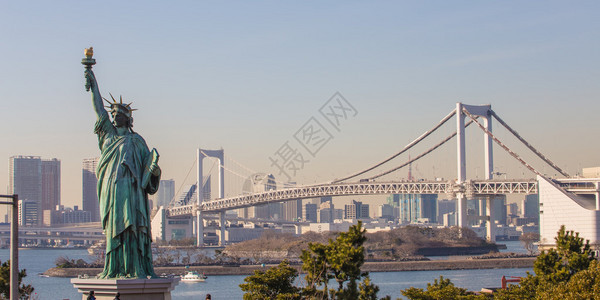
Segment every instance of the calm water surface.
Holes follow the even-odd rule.
[[[456,286],[478,291],[483,287],[499,287],[501,276],[524,276],[529,269],[493,269],[489,270],[464,270],[442,271],[419,271],[405,272],[371,273],[371,278],[380,288],[379,296],[391,295],[393,299],[401,297],[400,290],[413,286],[424,288],[428,282],[432,282],[441,275],[452,280]],[[81,296],[71,284],[69,278],[52,278],[39,276],[39,274],[54,266],[56,258],[60,256],[65,256],[71,259],[77,259],[81,258],[88,261],[92,260],[86,250],[65,249],[49,250],[21,249],[19,253],[20,269],[26,268],[28,276],[24,279],[26,283],[34,285],[37,299],[81,299]],[[204,299],[205,293],[210,293],[214,299],[241,299],[243,294],[238,285],[244,282],[245,275],[233,275],[229,276],[210,276],[204,283],[186,283],[180,282],[172,293],[173,299]],[[525,252],[518,242],[503,242],[508,245],[505,251],[520,252]],[[9,257],[9,249],[0,249],[0,260],[4,263]],[[301,285],[303,277],[297,280]]]

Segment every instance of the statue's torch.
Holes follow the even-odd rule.
[[[97,64],[96,63],[95,59],[91,57],[93,57],[93,47],[89,47],[91,48],[86,48],[84,51],[85,58],[83,58],[81,62],[85,67],[87,70],[91,70],[93,65]],[[90,84],[88,81],[86,84],[86,91],[89,91],[90,89]]]

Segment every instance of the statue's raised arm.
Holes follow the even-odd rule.
[[[103,115],[109,116],[103,106],[102,99],[95,76],[92,70],[92,66],[97,62],[93,58],[93,47],[88,48],[84,50],[85,58],[82,59],[82,63],[85,67],[84,75],[86,79],[86,92],[91,90],[92,94],[92,98],[94,109],[99,119]]]
[[[97,81],[93,72],[91,69],[86,69],[84,72],[86,80],[86,87],[89,87],[92,94],[92,100],[95,111],[99,118],[104,114],[108,115],[107,111],[104,109],[101,95],[98,86]]]

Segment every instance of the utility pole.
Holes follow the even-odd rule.
[[[18,197],[17,193],[12,195],[0,195],[0,198],[8,198],[13,200],[11,201],[0,201],[0,204],[11,205],[12,209],[11,234],[10,251],[10,300],[19,300],[19,287],[18,276],[19,272],[18,265]]]

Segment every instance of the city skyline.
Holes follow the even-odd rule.
[[[488,105],[544,154],[573,176],[584,167],[600,166],[596,154],[600,142],[588,133],[597,128],[600,90],[596,84],[600,62],[597,57],[600,24],[594,14],[600,5],[594,2],[571,3],[549,2],[542,6],[522,2],[476,3],[459,1],[451,3],[363,3],[345,2],[285,4],[279,3],[181,3],[175,4],[145,3],[141,6],[133,3],[4,3],[0,18],[9,47],[0,49],[5,61],[0,71],[0,108],[6,113],[0,119],[5,145],[0,151],[0,185],[8,186],[8,158],[19,154],[61,159],[62,205],[82,205],[81,160],[99,155],[97,140],[93,133],[94,114],[80,62],[85,47],[94,46],[97,64],[94,68],[103,96],[120,95],[134,106],[134,130],[143,134],[149,146],[159,149],[164,179],[173,178],[178,186],[191,183],[185,175],[195,160],[196,148],[224,149],[226,155],[258,172],[273,173],[277,180],[284,180],[268,159],[306,123],[313,118],[326,126],[333,138],[315,152],[292,180],[304,184],[327,181],[361,170],[395,153],[438,122],[455,107],[456,102]],[[426,159],[413,165],[414,178],[456,178],[455,143],[451,142]],[[358,112],[337,130],[320,119],[319,110],[338,91]],[[468,129],[468,178],[483,178],[482,133],[473,126]],[[532,176],[495,145],[496,172],[515,178]],[[554,173],[517,144],[496,122],[493,130],[544,173]],[[445,131],[412,155],[432,146],[456,127],[451,121]],[[394,178],[407,178],[405,169]],[[405,156],[393,165],[407,161]]]

